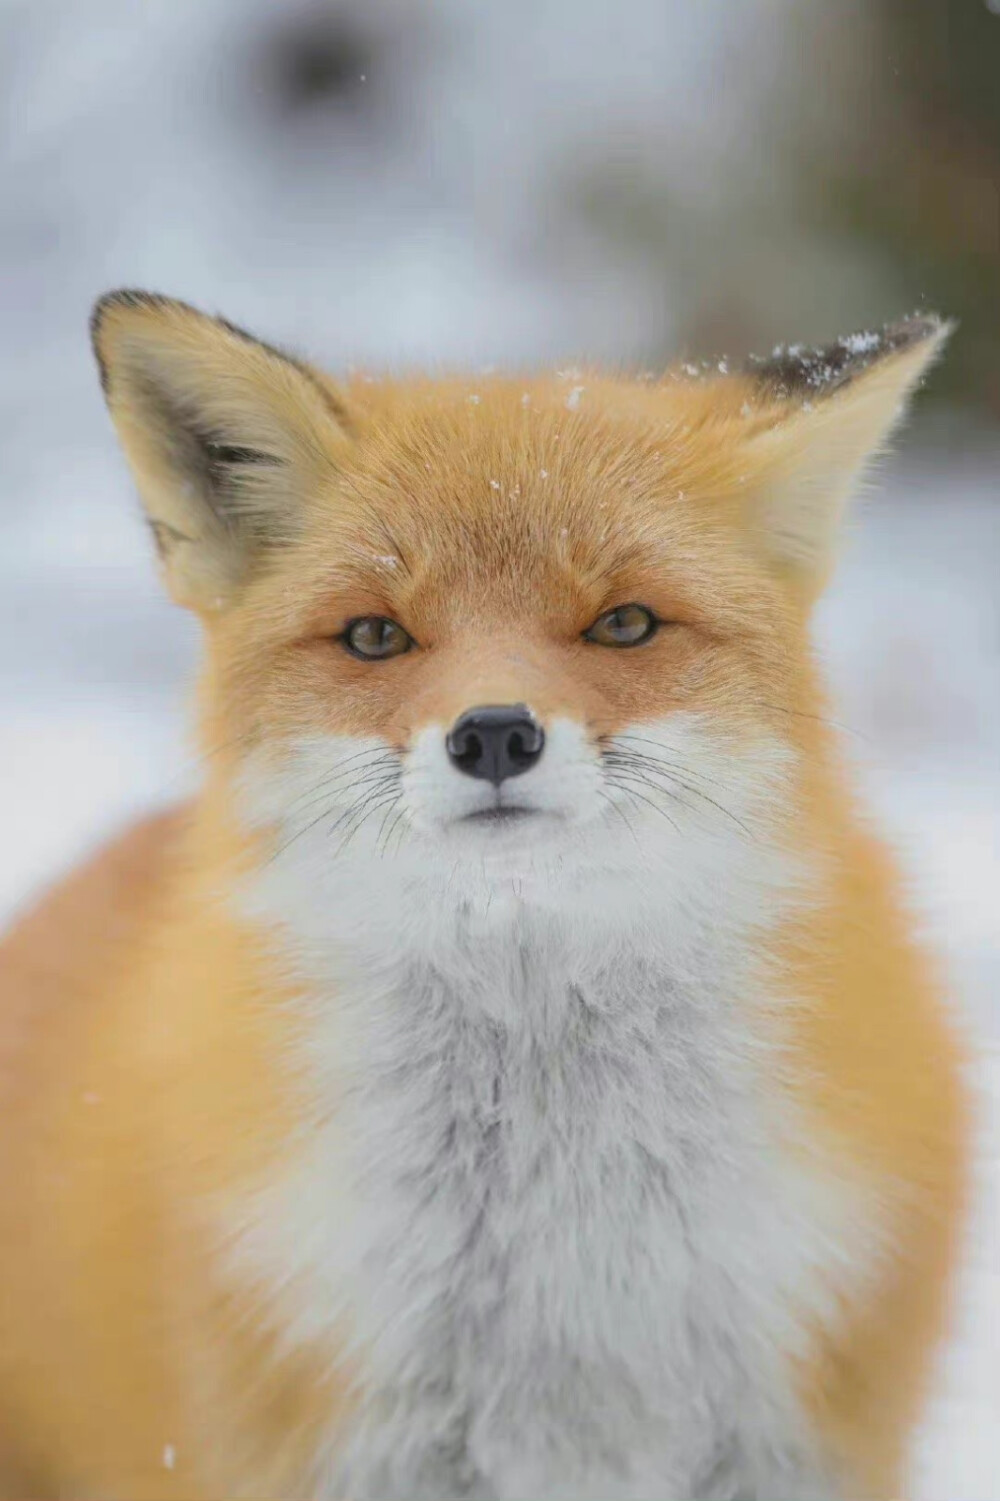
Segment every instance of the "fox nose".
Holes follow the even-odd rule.
[[[459,717],[446,737],[446,749],[453,764],[465,774],[492,782],[497,787],[506,779],[524,773],[538,762],[544,746],[544,731],[525,704],[481,706],[470,710]]]

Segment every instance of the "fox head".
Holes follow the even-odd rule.
[[[815,351],[785,350],[736,374],[677,369],[654,383],[578,372],[532,377],[339,383],[223,321],[161,296],[118,291],[97,303],[92,334],[110,410],[144,504],[170,594],[200,616],[207,640],[201,714],[215,776],[290,859],[310,860],[313,875],[367,861],[462,883],[534,885],[540,901],[568,882],[610,902],[616,874],[667,872],[679,891],[716,851],[752,847],[761,822],[791,811],[803,764],[822,754],[822,703],[809,652],[809,614],[832,566],[844,505],[868,459],[882,446],[949,330],[934,317],[919,317]]]

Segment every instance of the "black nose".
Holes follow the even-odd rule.
[[[525,773],[540,759],[544,744],[544,731],[525,704],[482,706],[468,711],[457,720],[446,738],[446,748],[454,766],[468,775],[489,781],[498,787],[504,779]]]

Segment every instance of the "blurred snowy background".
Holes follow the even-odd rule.
[[[550,361],[578,357],[656,364],[681,350],[705,356],[826,338],[925,304],[960,317],[962,326],[876,496],[859,509],[842,571],[816,628],[839,693],[838,716],[887,827],[899,842],[977,1047],[982,1114],[982,1192],[951,1354],[917,1449],[915,1494],[926,1501],[1000,1501],[1000,1110],[1000,927],[996,857],[1000,818],[1000,0],[698,0],[169,0],[0,0],[0,920],[64,865],[137,810],[179,795],[194,776],[180,726],[197,645],[189,621],[159,597],[147,542],[98,392],[84,329],[93,296],[122,283],[180,295],[333,365]]]

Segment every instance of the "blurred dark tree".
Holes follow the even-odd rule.
[[[598,143],[570,187],[576,211],[588,227],[616,246],[624,269],[635,263],[671,288],[670,317],[662,327],[650,316],[649,357],[652,363],[675,352],[677,340],[696,353],[736,351],[784,340],[822,342],[865,321],[874,324],[923,306],[958,319],[960,330],[929,389],[932,400],[958,401],[974,412],[1000,420],[1000,0],[840,0],[837,5],[788,5],[781,33],[761,32],[758,45],[774,59],[767,96],[719,177],[708,176],[695,194],[678,195],[676,177],[661,169],[651,140],[638,147]],[[735,58],[730,83],[739,84],[740,58]]]
[[[815,160],[804,177],[806,194],[817,221],[836,229],[846,227],[876,255],[888,260],[905,300],[935,307],[960,319],[961,331],[934,385],[940,393],[962,399],[1000,419],[1000,0],[869,0],[870,44],[853,64],[863,75],[856,99],[861,107],[848,152],[836,150],[817,173]]]
[[[285,16],[265,38],[261,61],[267,100],[283,114],[295,115],[318,106],[330,103],[354,107],[370,99],[373,92],[365,87],[376,63],[377,38],[356,13],[323,7]]]

